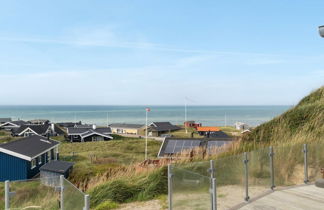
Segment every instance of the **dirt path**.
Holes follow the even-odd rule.
[[[139,209],[140,210],[164,210],[164,209],[160,200],[150,200],[152,201],[140,202],[136,202],[120,205],[122,206],[117,209],[119,210],[135,210]]]

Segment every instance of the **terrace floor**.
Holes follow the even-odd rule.
[[[253,200],[245,204],[243,207],[239,208],[241,210],[324,210],[324,188],[319,188],[314,185],[302,185],[304,186],[299,186],[281,190],[277,190],[255,200]]]

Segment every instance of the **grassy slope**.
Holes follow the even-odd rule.
[[[324,87],[322,87],[312,93],[301,100],[300,103],[283,114],[277,117],[272,120],[257,127],[249,134],[243,137],[244,142],[263,142],[267,143],[269,142],[274,143],[315,141],[324,136]]]

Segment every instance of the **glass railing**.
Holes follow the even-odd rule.
[[[192,209],[203,210],[211,208],[211,199],[210,188],[211,184],[210,181],[210,177],[204,176],[194,172],[184,169],[173,167],[172,170],[173,182],[172,186],[173,190],[172,201],[173,199],[172,208],[174,210],[181,210]]]
[[[228,209],[233,206],[235,206],[242,202],[244,198],[243,183],[243,176],[244,172],[243,163],[243,155],[238,155],[236,156],[232,156],[225,158],[219,159],[214,162],[216,182],[217,182],[217,201],[218,209]]]
[[[64,187],[63,196],[64,202],[63,203],[64,208],[62,209],[71,210],[82,210],[84,206],[84,198],[85,194],[82,192],[71,183],[68,180],[64,179],[63,183]]]
[[[173,190],[169,191],[173,193],[172,205],[173,209],[201,209],[199,208],[211,209],[212,198],[211,195],[211,178],[216,177],[217,209],[224,209],[237,208],[243,205],[245,201],[259,198],[276,189],[281,189],[302,184],[315,182],[318,178],[322,178],[321,168],[324,168],[324,143],[315,142],[310,144],[297,144],[278,147],[269,147],[234,156],[231,156],[210,161],[192,162],[172,165],[172,184]],[[194,205],[200,199],[204,204]]]
[[[7,210],[22,209],[30,209],[53,210],[57,210],[61,209],[61,205],[65,210],[80,210],[89,209],[89,202],[88,197],[71,183],[63,177],[56,176],[50,177],[18,181],[0,182],[0,209],[4,209],[7,204]],[[7,188],[4,188],[6,184]],[[4,189],[9,189],[7,191]]]
[[[52,186],[45,184],[44,180],[36,179],[20,181],[14,181],[10,182],[10,191],[12,195],[9,200],[11,210],[14,209],[59,209],[59,191],[56,190],[56,186]]]
[[[5,197],[4,184],[4,182],[0,182],[0,210],[3,210],[5,206],[5,200],[4,202]]]

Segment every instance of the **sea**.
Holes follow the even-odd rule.
[[[48,119],[53,122],[76,122],[81,121],[82,123],[95,124],[99,126],[104,126],[113,123],[128,123],[145,124],[147,106],[138,106],[82,105],[43,105],[39,106],[33,105],[17,105],[11,106],[7,105],[5,106],[0,106],[0,118],[5,117],[10,117],[14,120]],[[187,120],[193,120],[203,124],[203,126],[233,126],[235,122],[244,122],[251,126],[256,126],[265,122],[266,122],[288,110],[292,106],[187,106]],[[148,123],[158,121],[156,122],[168,121],[174,124],[181,125],[185,120],[185,106],[149,106],[150,110],[148,113]]]

